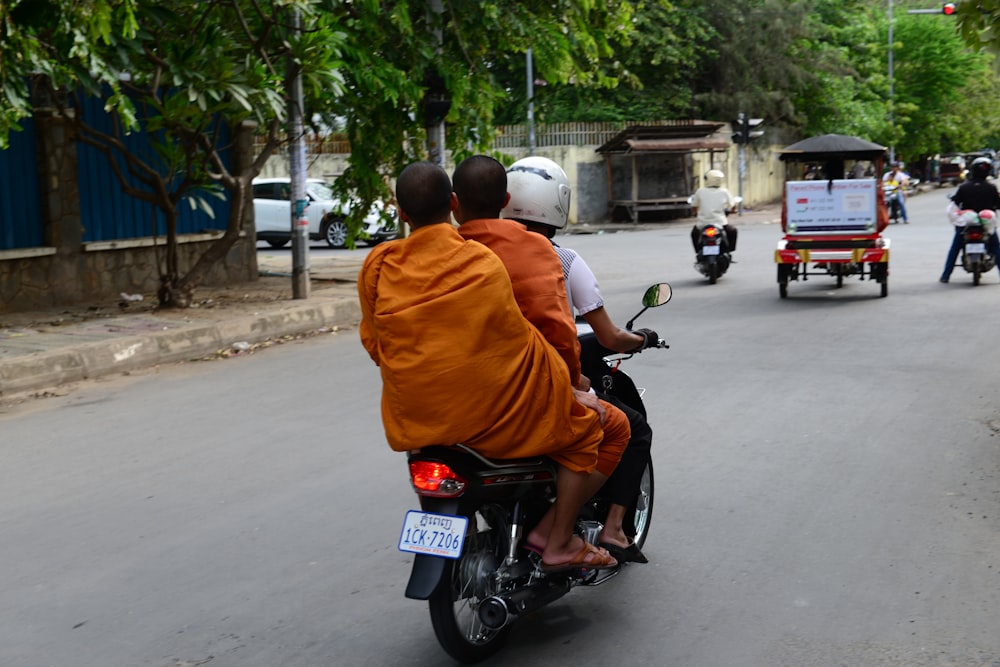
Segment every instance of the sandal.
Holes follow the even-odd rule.
[[[618,561],[606,550],[585,542],[581,548],[573,557],[571,561],[557,564],[548,564],[542,561],[541,566],[542,572],[551,573],[563,572],[576,569],[592,569],[596,570],[618,566]]]

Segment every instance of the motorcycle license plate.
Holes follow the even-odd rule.
[[[707,245],[702,247],[702,254],[707,256],[708,255],[720,255],[720,247],[717,245]]]
[[[416,553],[455,559],[460,558],[468,523],[467,517],[440,514],[411,510],[405,516],[398,547],[400,551]]]
[[[986,250],[985,243],[967,243],[965,249],[967,254],[984,254]]]

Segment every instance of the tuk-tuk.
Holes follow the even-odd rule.
[[[883,146],[852,136],[829,134],[800,141],[783,149],[780,156],[786,167],[781,223],[784,236],[779,242],[775,254],[780,297],[787,298],[789,281],[807,280],[809,276],[826,275],[834,277],[838,287],[843,287],[844,277],[856,276],[881,283],[880,297],[888,295],[889,240],[880,235],[890,221],[881,181],[886,151]]]

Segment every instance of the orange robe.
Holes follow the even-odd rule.
[[[543,334],[546,341],[556,349],[566,364],[573,386],[578,386],[581,374],[580,349],[578,334],[565,289],[565,279],[561,262],[550,241],[541,235],[530,231],[522,224],[512,220],[500,219],[474,219],[459,225],[459,232],[465,239],[482,242],[501,259],[509,276],[517,303],[525,317]],[[608,476],[614,471],[630,438],[630,426],[627,416],[618,407],[601,400],[606,416],[603,424],[604,438],[599,449],[598,471]]]
[[[517,303],[525,317],[538,328],[548,342],[555,347],[567,366],[573,386],[577,386],[581,376],[580,345],[577,331],[566,293],[564,272],[558,256],[549,240],[540,234],[529,231],[523,224],[508,219],[477,219],[463,222],[458,229],[463,238],[480,242],[499,256],[507,270]]]
[[[493,252],[478,243],[465,241],[449,223],[418,228],[407,238],[380,244],[369,253],[359,274],[358,286],[362,316],[360,335],[366,350],[379,367],[383,382],[382,416],[388,444],[396,451],[462,443],[493,459],[547,455],[574,472],[590,472],[596,468],[603,432],[598,414],[576,402],[563,360],[519,311],[505,267]]]

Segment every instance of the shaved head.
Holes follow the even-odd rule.
[[[406,167],[396,181],[396,197],[401,210],[414,228],[442,222],[450,222],[452,189],[450,180],[446,172],[437,164],[430,162],[417,162]]]
[[[468,220],[485,218],[490,219],[500,217],[500,213],[506,202],[507,192],[507,179],[506,170],[502,164],[493,158],[485,155],[478,155],[465,159],[455,170],[453,176],[453,187],[461,208],[463,219]]]

